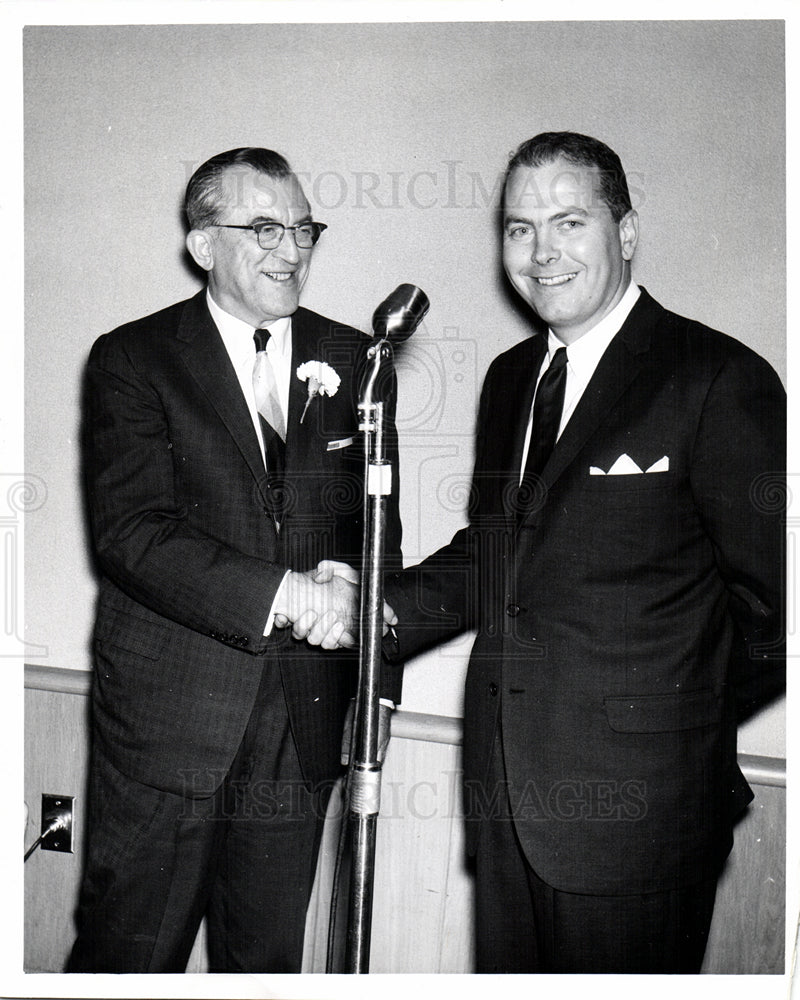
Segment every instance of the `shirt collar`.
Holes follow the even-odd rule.
[[[253,337],[255,328],[224,310],[216,303],[207,288],[206,297],[209,310],[214,321],[230,354],[235,356],[252,360],[255,351]],[[265,328],[270,329],[272,349],[283,355],[291,352],[291,317],[284,317],[267,324]]]
[[[640,288],[632,280],[617,305],[590,330],[568,347],[567,354],[569,366],[578,374],[585,373],[590,377],[610,342],[620,330],[640,295]],[[549,328],[548,333],[548,365],[558,348],[565,346]]]

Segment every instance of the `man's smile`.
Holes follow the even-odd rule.
[[[577,272],[573,272],[569,273],[550,277],[545,277],[531,276],[537,284],[548,287],[556,286],[566,284],[577,276]]]

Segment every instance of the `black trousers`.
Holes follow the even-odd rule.
[[[699,973],[702,963],[714,906],[718,875],[697,884],[676,890],[638,895],[598,896],[559,891],[544,883],[526,860],[516,835],[506,792],[490,816],[482,818],[476,858],[476,900],[477,972],[486,973]],[[501,788],[507,788],[499,736],[495,741],[490,781],[499,780]]]
[[[184,972],[201,919],[206,916],[210,972],[300,972],[305,920],[313,880],[329,787],[310,790],[302,780],[277,667],[266,667],[254,710],[232,768],[216,793],[206,798],[174,795],[139,783],[118,772],[96,741],[92,753],[89,796],[88,854],[76,919],[78,934],[67,968],[68,972]],[[195,796],[211,778],[200,772],[187,777]]]

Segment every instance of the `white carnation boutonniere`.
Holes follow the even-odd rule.
[[[302,423],[311,402],[317,395],[325,395],[332,396],[336,394],[341,381],[340,377],[335,370],[326,363],[318,361],[307,361],[299,366],[296,373],[299,379],[308,383],[308,396],[299,422]]]

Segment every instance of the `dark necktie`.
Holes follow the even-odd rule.
[[[557,350],[537,387],[533,407],[531,434],[526,462],[518,497],[518,512],[523,513],[529,509],[538,494],[538,479],[548,460],[555,444],[562,415],[567,373],[567,350],[563,347]]]
[[[268,486],[272,503],[272,512],[276,520],[280,520],[285,469],[285,425],[277,394],[277,387],[273,369],[265,351],[270,335],[270,330],[258,328],[254,333],[256,353],[253,375],[254,390],[264,444]]]

